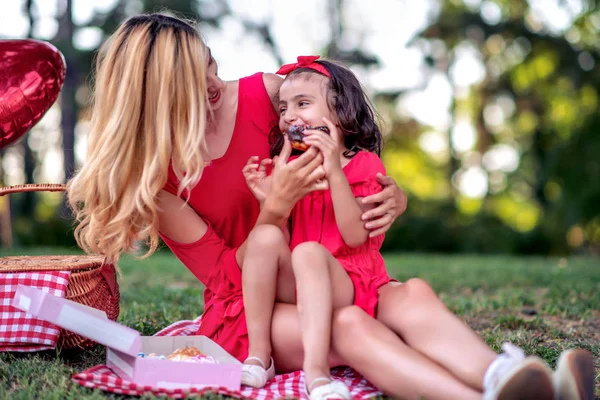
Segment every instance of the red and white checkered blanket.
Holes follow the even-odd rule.
[[[214,393],[241,398],[265,400],[292,398],[307,399],[308,397],[304,389],[305,385],[303,373],[299,371],[282,375],[278,375],[273,379],[261,390],[243,386],[240,391],[233,391],[222,388],[190,389],[186,390],[178,389],[160,389],[139,385],[122,379],[104,365],[99,365],[91,368],[81,373],[75,374],[72,379],[80,385],[90,388],[96,388],[115,393],[129,395],[140,395],[148,393],[176,398],[183,398],[190,394]],[[332,376],[336,379],[342,380],[350,389],[354,399],[365,399],[382,394],[360,375],[350,368],[337,368],[332,371]],[[156,336],[184,336],[196,334],[201,322],[201,316],[192,321],[179,321],[158,332]]]
[[[0,351],[28,352],[55,349],[60,330],[56,325],[36,318],[12,306],[11,303],[18,285],[21,284],[40,289],[44,292],[64,298],[69,279],[70,271],[44,271],[40,272],[0,273]]]

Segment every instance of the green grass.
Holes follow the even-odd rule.
[[[539,355],[553,367],[562,350],[577,347],[589,349],[596,358],[596,368],[600,372],[600,260],[592,258],[522,258],[498,256],[396,255],[386,255],[387,266],[393,277],[402,280],[417,276],[429,281],[447,305],[477,331],[494,350],[499,351],[502,342],[508,340],[524,348],[528,353]],[[128,256],[119,263],[122,273],[119,279],[122,296],[120,322],[149,336],[175,320],[194,318],[202,312],[202,288],[193,276],[169,252],[160,252],[145,260],[136,260]],[[72,374],[103,362],[104,350],[100,345],[90,350],[63,352],[49,351],[36,354],[16,354],[0,353],[0,398],[29,399],[33,398],[56,399],[80,399],[119,398],[124,397],[83,388],[69,380]],[[64,254],[70,252],[58,249],[27,249],[20,254]],[[596,395],[600,397],[600,376],[596,375]]]

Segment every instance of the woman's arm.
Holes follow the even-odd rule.
[[[286,226],[291,210],[298,200],[313,190],[323,190],[327,188],[327,182],[322,180],[324,176],[324,171],[321,165],[323,158],[316,149],[308,151],[296,159],[288,163],[288,158],[291,153],[291,144],[286,140],[280,155],[274,162],[274,167],[271,187],[255,224],[270,224],[282,227]],[[164,190],[159,193],[158,205],[160,209],[158,225],[160,233],[175,242],[183,244],[190,244],[198,241],[206,234],[209,228],[207,223],[182,199]],[[234,250],[236,251],[236,261],[241,265],[246,247],[245,242],[237,249],[230,248],[222,241],[219,252],[223,253]]]
[[[157,202],[159,206],[158,229],[163,240],[174,254],[198,280],[212,290],[217,290],[220,284],[220,279],[225,275],[231,275],[231,279],[236,279],[236,274],[228,274],[226,270],[221,270],[222,266],[231,267],[236,257],[237,248],[232,248],[212,230],[208,224],[182,199],[164,189],[159,193]]]
[[[183,199],[163,190],[159,195],[158,203],[161,211],[159,213],[159,230],[161,234],[172,241],[183,245],[187,245],[195,243],[201,240],[207,233],[209,228],[207,223],[196,213],[190,205],[185,203]],[[214,255],[215,260],[222,258],[225,254],[231,251],[235,251],[235,257],[238,265],[242,265],[246,247],[246,241],[237,249],[227,246],[224,240],[218,238],[222,242],[220,246],[215,246],[218,250],[218,254]],[[272,210],[268,210],[261,212],[263,223],[271,223],[275,224],[279,221],[277,213],[272,212]],[[193,262],[185,262],[185,255],[181,254],[177,254],[182,260],[188,268],[191,268]]]
[[[188,244],[196,242],[202,238],[206,233],[208,229],[207,223],[182,199],[162,189],[158,196],[159,216],[158,226],[161,234],[176,242],[183,244]]]
[[[278,110],[279,104],[279,90],[281,85],[284,79],[278,75],[270,73],[263,73],[263,82],[273,105],[274,110]]]

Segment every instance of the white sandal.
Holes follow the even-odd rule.
[[[343,382],[332,379],[328,377],[318,377],[313,380],[307,388],[310,400],[352,399],[352,397],[348,387]],[[328,384],[317,387],[313,389],[313,387],[316,383],[325,381],[329,382]]]
[[[242,371],[241,382],[243,385],[250,386],[256,388],[261,388],[265,386],[266,382],[273,378],[275,375],[274,361],[271,357],[270,361],[271,363],[269,368],[267,370],[261,358],[255,357],[248,357],[245,361],[251,360],[258,361],[261,365],[245,364],[245,362],[242,366]]]

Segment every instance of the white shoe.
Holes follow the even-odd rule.
[[[555,372],[553,376],[557,400],[594,400],[594,381],[595,377],[594,360],[592,355],[589,351],[582,349],[571,349],[562,353],[558,360]]]
[[[342,381],[333,380],[328,377],[318,377],[311,382],[307,389],[309,393],[309,399],[312,400],[352,399],[351,393],[346,385]],[[322,382],[324,381],[330,382],[328,384],[317,387],[313,389],[314,384],[318,382]]]
[[[242,385],[250,386],[256,388],[261,388],[265,386],[266,382],[273,378],[275,376],[275,372],[274,363],[272,357],[270,360],[271,363],[269,368],[267,370],[264,364],[260,358],[256,357],[248,357],[245,361],[252,360],[257,361],[262,365],[242,364],[242,372],[241,381]]]
[[[509,343],[505,343],[501,346],[504,351],[488,368],[484,377],[484,400],[554,400],[554,390],[552,378],[552,372],[543,360],[534,356],[526,357],[523,351],[516,346]]]

